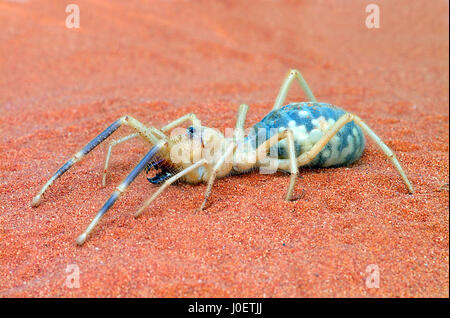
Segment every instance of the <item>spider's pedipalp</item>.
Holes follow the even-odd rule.
[[[114,132],[121,126],[123,121],[123,116],[121,118],[112,123],[112,124],[96,137],[92,140],[83,148],[78,152],[70,159],[60,168],[56,172],[47,182],[33,199],[32,202],[32,206],[36,207],[40,205],[42,195],[51,184],[62,175],[76,163],[82,159],[86,155],[91,151]]]
[[[85,241],[87,237],[92,230],[102,217],[113,205],[121,195],[121,194],[125,192],[128,187],[134,180],[140,172],[142,172],[151,160],[155,155],[163,146],[167,142],[163,141],[154,146],[136,166],[126,178],[122,182],[116,189],[111,196],[105,203],[96,216],[91,222],[83,234],[80,235],[77,239],[77,244],[82,245]]]
[[[61,167],[50,179],[41,189],[38,193],[32,200],[31,206],[35,207],[39,206],[43,194],[47,189],[57,179],[62,175],[76,163],[83,159],[86,155],[90,152],[119,128],[123,125],[126,125],[134,129],[146,140],[150,143],[156,145],[160,140],[154,136],[147,127],[135,119],[130,116],[123,116],[114,122],[107,128],[101,133],[93,139],[83,148],[78,152]]]

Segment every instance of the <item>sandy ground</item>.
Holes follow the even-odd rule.
[[[449,193],[441,187],[449,179],[449,82],[448,1],[152,1],[72,1],[80,6],[80,29],[65,28],[65,2],[56,1],[0,1],[0,135],[0,297],[96,296],[109,297],[449,297]],[[38,209],[29,207],[33,195],[66,160],[119,116],[129,114],[157,128],[186,113],[194,112],[205,125],[222,129],[234,126],[237,106],[244,102],[250,105],[247,126],[255,124],[270,110],[288,68],[299,68],[320,101],[336,104],[362,117],[396,153],[417,191],[410,196],[396,172],[374,143],[369,141],[363,158],[349,168],[301,170],[295,193],[305,192],[302,199],[292,202],[282,201],[290,178],[286,174],[264,175],[256,173],[219,180],[215,185],[208,210],[194,214],[202,199],[205,185],[194,186],[183,184],[170,187],[139,220],[131,215],[157,188],[139,176],[124,196],[103,219],[85,245],[79,248],[74,242],[115,188],[150,147],[138,139],[115,148],[106,188],[100,184],[107,141],[50,187]],[[380,5],[380,29],[368,29],[365,25],[367,3]],[[379,269],[379,289],[367,284],[370,267]],[[295,86],[287,100],[302,101],[306,96]],[[75,279],[73,268],[79,268],[79,288],[72,288]],[[131,132],[124,128],[115,137]]]

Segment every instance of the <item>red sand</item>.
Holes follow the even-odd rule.
[[[81,29],[65,29],[65,4],[55,1],[0,1],[0,98],[1,122],[0,201],[0,297],[56,296],[257,297],[449,297],[449,194],[439,186],[449,181],[449,124],[448,1],[375,1],[381,8],[381,29],[366,29],[366,1],[307,1],[201,2],[167,1],[144,4],[139,1],[80,1]],[[131,215],[156,189],[140,175],[125,195],[105,217],[82,248],[74,242],[118,184],[149,147],[138,140],[117,147],[113,154],[111,175],[105,188],[100,185],[106,142],[60,179],[46,194],[40,208],[30,208],[31,198],[56,169],[106,126],[123,114],[130,114],[144,122],[158,127],[188,112],[195,112],[205,125],[220,128],[233,127],[239,103],[250,104],[247,126],[255,124],[270,110],[287,69],[300,68],[319,100],[339,105],[363,118],[395,150],[417,191],[410,196],[397,173],[371,141],[360,161],[347,169],[303,170],[295,191],[306,195],[294,203],[282,201],[290,178],[283,174],[267,175],[253,174],[219,180],[215,185],[208,210],[194,214],[202,199],[205,186],[173,185],[139,220]],[[67,264],[79,265],[81,288],[69,289],[65,283]],[[376,263],[380,272],[380,288],[366,288],[366,267]],[[288,97],[292,101],[303,101],[304,96],[296,86]],[[129,132],[124,128],[117,136]]]

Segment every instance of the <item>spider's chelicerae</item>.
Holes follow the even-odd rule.
[[[204,201],[199,209],[203,209],[210,194],[215,179],[232,174],[246,172],[256,167],[269,167],[274,171],[280,170],[290,172],[290,180],[286,200],[292,200],[299,167],[333,167],[350,165],[361,157],[365,144],[364,132],[377,144],[391,161],[407,186],[409,193],[413,193],[413,188],[395,155],[387,145],[357,116],[332,105],[318,102],[299,71],[291,70],[284,81],[271,112],[251,128],[249,134],[244,138],[244,125],[248,107],[244,104],[240,106],[235,129],[231,137],[226,137],[218,130],[202,126],[195,114],[188,114],[159,129],[147,127],[137,120],[129,116],[123,116],[113,123],[78,152],[55,173],[32,200],[32,206],[36,207],[40,204],[42,195],[53,182],[121,126],[125,125],[135,129],[136,133],[111,143],[106,158],[103,179],[104,185],[112,147],[137,136],[141,137],[152,145],[151,149],[117,188],[92,221],[84,233],[77,238],[77,243],[81,245],[104,214],[117,200],[139,173],[153,169],[158,171],[155,177],[148,179],[152,184],[164,183],[142,206],[134,216],[140,215],[149,204],[171,184],[179,179],[192,184],[208,181]],[[282,106],[291,84],[295,80],[299,83],[310,101]],[[191,126],[177,134],[175,128],[186,122],[191,122]],[[166,135],[171,131],[171,137]]]

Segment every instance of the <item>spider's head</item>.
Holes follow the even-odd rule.
[[[177,129],[173,131],[166,147],[148,164],[147,171],[156,170],[157,172],[154,177],[148,178],[149,182],[156,184],[160,184],[175,174],[184,170],[201,160],[206,160],[205,164],[188,172],[184,177],[185,181],[193,184],[208,180],[209,174],[217,161],[224,152],[229,142],[219,130],[202,126],[198,128],[191,126],[186,129]],[[225,163],[222,167],[218,174],[219,177],[228,174],[232,167],[232,163]]]

